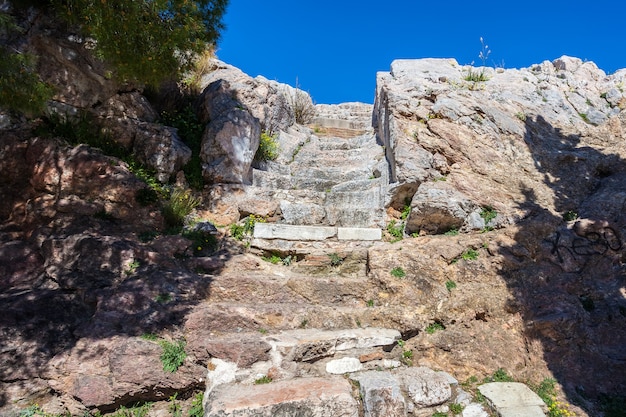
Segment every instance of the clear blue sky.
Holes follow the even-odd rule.
[[[373,102],[376,71],[389,71],[390,63],[395,59],[435,57],[456,59],[460,64],[481,63],[478,55],[481,49],[479,38],[483,37],[491,52],[486,64],[508,68],[519,68],[568,55],[595,62],[607,74],[626,67],[626,0],[569,1],[531,0],[513,2],[504,0],[452,1],[295,0],[231,0],[224,21],[227,27],[218,46],[217,57],[253,76],[259,75],[295,86],[296,78],[301,88],[309,91],[316,103],[337,103],[351,101]]]

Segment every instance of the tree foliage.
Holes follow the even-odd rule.
[[[11,49],[3,41],[0,45],[0,107],[9,108],[27,114],[37,113],[41,111],[46,100],[50,98],[53,92],[50,86],[42,82],[34,71],[35,67],[36,57],[25,53],[21,53]],[[4,12],[0,12],[0,34],[2,39],[6,40],[21,31],[15,23],[12,17]]]
[[[62,17],[81,28],[84,34],[96,39],[96,53],[105,61],[113,66],[117,79],[155,85],[165,80],[175,78],[191,67],[197,55],[218,39],[220,31],[223,27],[221,20],[228,0],[61,0],[52,0]]]
[[[95,54],[109,65],[114,76],[121,81],[157,86],[165,80],[177,80],[192,67],[196,57],[218,40],[220,32],[223,28],[222,18],[229,0],[39,0],[34,2],[15,0],[13,5],[39,7],[67,22],[76,30],[95,41]],[[41,108],[51,94],[50,87],[41,82],[35,70],[35,58],[9,47],[9,34],[20,30],[6,11],[0,11],[0,107],[26,112],[31,112]]]

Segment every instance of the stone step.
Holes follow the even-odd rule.
[[[352,388],[349,381],[341,377],[332,378],[301,378],[274,382],[270,384],[251,385],[237,384],[221,384],[214,389],[205,397],[205,417],[264,417],[287,416],[328,417],[359,417],[359,404],[352,395]]]
[[[256,223],[254,231],[254,238],[263,239],[275,239],[301,241],[316,240],[322,241],[331,239],[342,240],[379,240],[383,237],[381,229],[375,228],[339,227],[309,226],[302,226],[286,224],[268,223]]]
[[[258,302],[242,303],[226,301],[213,303],[205,308],[199,308],[187,317],[186,329],[193,330],[195,337],[212,334],[216,337],[222,335],[235,335],[245,332],[255,332],[273,334],[279,331],[314,328],[319,329],[338,330],[356,328],[379,327],[396,328],[403,332],[420,327],[422,322],[417,311],[407,311],[406,306],[397,305],[386,298],[379,300],[379,293],[364,291],[362,299],[352,294],[335,294],[335,301],[331,303],[295,302],[289,303],[266,303]],[[368,307],[368,300],[377,300],[375,306]]]

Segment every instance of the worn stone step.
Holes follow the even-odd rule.
[[[352,387],[348,380],[341,377],[328,377],[326,378],[302,378],[274,382],[270,384],[253,385],[233,384],[223,384],[214,388],[205,398],[205,417],[264,417],[287,416],[328,417],[357,417],[359,413],[359,404],[352,395]]]
[[[259,223],[255,225],[253,237],[260,239],[276,239],[300,241],[322,241],[331,239],[336,240],[380,240],[382,236],[381,230],[377,228],[338,227],[324,226],[308,226],[274,223]]]

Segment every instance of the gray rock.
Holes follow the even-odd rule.
[[[206,129],[203,136],[200,155],[203,161],[203,175],[208,181],[220,183],[237,183],[250,184],[252,180],[251,166],[257,149],[258,149],[261,131],[261,127],[258,120],[245,110],[234,108],[225,113],[220,114],[218,118],[212,121]]]
[[[152,123],[143,122],[136,125],[135,136],[133,151],[140,162],[154,169],[158,180],[162,182],[166,182],[181,169],[191,159],[192,153],[190,149],[179,139],[176,129]]]
[[[411,367],[409,368],[399,369],[396,374],[400,380],[403,388],[408,393],[409,397],[417,407],[429,407],[441,404],[449,400],[452,395],[452,391],[448,377],[442,373],[434,371],[425,367]]]
[[[365,417],[402,417],[407,415],[405,400],[401,392],[399,382],[390,372],[369,371],[362,373],[350,377],[354,380],[358,381],[363,404]]]
[[[477,388],[483,396],[487,399],[489,403],[498,413],[501,417],[541,417],[545,416],[546,405],[537,394],[532,391],[529,387],[522,383],[508,382],[495,382],[481,385]]]

